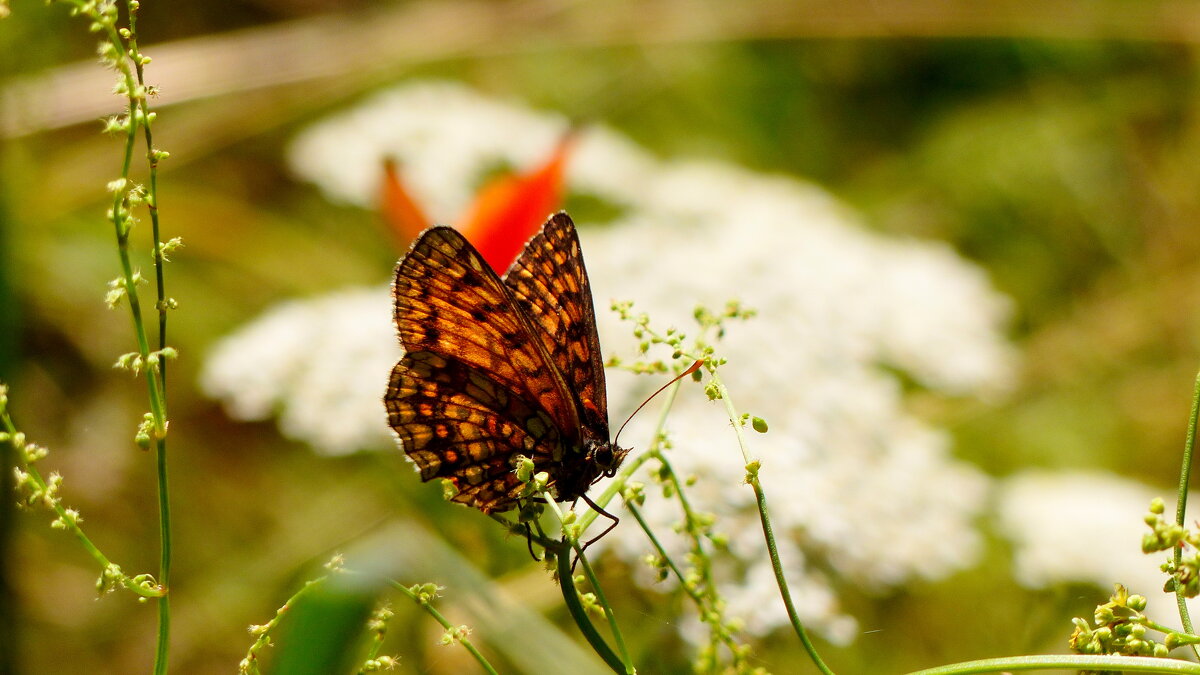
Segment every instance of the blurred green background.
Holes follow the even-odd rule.
[[[192,76],[147,71],[164,92],[156,142],[173,153],[160,178],[166,231],[187,243],[168,270],[170,292],[184,308],[172,316],[171,341],[183,355],[171,372],[172,474],[175,526],[173,668],[180,673],[230,673],[250,642],[245,626],[263,622],[333,552],[385,531],[398,514],[414,515],[483,566],[507,590],[565,624],[556,590],[515,540],[505,540],[488,520],[403,491],[412,476],[379,457],[320,458],[279,436],[273,424],[238,424],[194,390],[199,359],[209,344],[279,300],[385,279],[397,255],[375,213],[331,204],[284,169],[281,150],[300,126],[386,86],[418,77],[452,78],[499,96],[613,126],[661,156],[705,157],[812,179],[855,207],[882,232],[943,240],[983,267],[1017,306],[1012,338],[1026,356],[1017,392],[996,406],[913,393],[920,415],[954,431],[958,455],[999,476],[1026,467],[1103,467],[1171,491],[1178,472],[1200,337],[1200,242],[1194,229],[1200,147],[1200,9],[1164,2],[973,3],[972,11],[930,0],[895,3],[467,2],[416,3],[214,0],[189,3],[145,2],[138,28],[147,54],[166,47],[231,58]],[[119,108],[83,22],[35,0],[15,0],[0,28],[0,76],[10,98],[31,82],[50,105],[34,117],[6,111],[0,178],[0,376],[14,386],[12,411],[28,435],[52,449],[51,466],[66,474],[68,503],[82,511],[91,536],[128,570],[152,570],[158,562],[153,460],[129,442],[145,404],[142,384],[111,370],[113,360],[133,347],[127,315],[103,307],[104,284],[118,272],[111,231],[104,220],[105,182],[115,177],[120,144],[99,134],[96,119]],[[982,565],[938,585],[915,585],[885,599],[848,595],[842,599],[872,635],[847,649],[823,647],[829,663],[842,672],[898,672],[948,661],[1063,649],[1071,615],[1086,615],[1107,593],[1090,587],[1028,592],[1011,580],[1007,550],[996,544]],[[1,563],[9,581],[0,608],[11,645],[9,672],[145,672],[152,657],[154,610],[121,593],[95,600],[94,571],[74,542],[45,528],[46,514],[7,514]],[[403,656],[402,672],[472,672],[461,653],[436,645],[441,629],[398,599],[388,651]],[[686,672],[686,654],[668,626],[635,638],[648,672]],[[333,35],[340,22],[363,22],[395,33],[393,48],[335,40],[290,55],[308,29]],[[782,632],[756,646],[772,672],[808,672],[793,638]],[[630,588],[617,599],[638,616],[663,600]]]

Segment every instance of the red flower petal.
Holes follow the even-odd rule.
[[[406,250],[409,243],[431,224],[429,220],[405,188],[399,174],[398,168],[394,159],[386,158],[383,165],[384,177],[381,193],[381,210],[385,222],[396,238],[401,250]]]
[[[515,259],[525,244],[562,202],[565,163],[574,140],[574,134],[568,134],[560,142],[547,162],[530,172],[497,178],[482,188],[458,228],[480,252],[485,260],[498,272],[503,272]]]

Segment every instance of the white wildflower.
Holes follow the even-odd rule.
[[[1142,537],[1150,531],[1143,519],[1153,498],[1163,496],[1167,492],[1108,473],[1094,472],[1056,472],[1038,470],[1025,472],[1003,480],[997,492],[997,515],[999,531],[1014,544],[1016,579],[1026,587],[1038,589],[1064,583],[1090,583],[1108,593],[1116,582],[1168,609],[1175,596],[1161,591],[1167,578],[1159,567],[1171,553],[1143,554],[1140,548]],[[1191,495],[1193,503],[1200,495]]]
[[[346,290],[314,299],[286,302],[217,344],[207,357],[200,384],[208,395],[223,400],[231,416],[244,420],[261,420],[278,414],[283,432],[291,438],[301,439],[329,454],[343,454],[367,448],[386,447],[390,438],[381,402],[386,389],[388,373],[402,354],[391,322],[390,291],[384,287]]]
[[[914,578],[937,579],[974,563],[981,541],[972,524],[982,508],[989,481],[978,469],[950,458],[948,437],[906,412],[900,384],[879,365],[901,369],[930,388],[956,395],[1001,392],[1010,384],[1014,354],[1001,335],[1009,304],[992,289],[983,273],[940,244],[888,238],[868,232],[826,192],[799,181],[711,163],[661,162],[610,130],[582,129],[569,163],[568,190],[593,194],[623,208],[620,222],[581,230],[605,354],[629,356],[635,347],[628,328],[605,309],[611,299],[632,300],[656,322],[695,332],[691,314],[697,302],[717,309],[733,297],[760,311],[757,319],[730,325],[718,350],[730,363],[721,371],[739,408],[769,420],[770,434],[749,433],[752,453],[763,462],[762,476],[797,607],[809,625],[839,643],[852,639],[856,623],[838,607],[834,586],[807,558],[817,553],[852,584],[880,592]],[[549,151],[567,128],[565,119],[490,100],[454,84],[421,84],[384,93],[354,111],[328,119],[301,136],[290,151],[293,168],[338,200],[372,205],[384,156],[398,158],[412,193],[440,221],[462,212],[484,171],[500,162],[526,168]],[[310,301],[277,311],[236,335],[212,356],[205,387],[244,416],[259,417],[278,410],[285,431],[329,452],[379,446],[385,416],[380,398],[398,352],[383,291],[363,291],[352,308],[346,300]],[[786,624],[739,453],[722,408],[691,387],[680,396],[669,422],[678,471],[700,478],[688,492],[699,509],[718,513],[717,529],[727,535],[736,561],[724,561],[718,572],[731,615],[745,619],[748,631],[760,635]],[[610,408],[617,423],[659,382],[610,371]],[[639,565],[650,546],[628,521],[598,544]],[[657,532],[667,534],[680,515],[672,503],[652,496],[644,510]],[[645,413],[630,425],[622,444],[645,447],[654,416]],[[666,545],[679,554],[685,543],[667,535]]]

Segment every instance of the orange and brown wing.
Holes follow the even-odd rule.
[[[557,429],[547,414],[536,406],[509,391],[488,374],[456,359],[427,351],[408,352],[393,370],[385,400],[390,424],[408,456],[416,465],[423,480],[446,477],[456,486],[457,492],[451,499],[486,512],[505,511],[518,499],[522,486],[514,474],[513,458],[517,453],[532,458],[539,469],[561,465],[563,448]]]
[[[566,381],[558,368],[549,358],[542,343],[533,336],[536,330],[514,301],[510,292],[474,248],[457,231],[447,227],[434,227],[424,231],[398,266],[393,286],[394,316],[399,338],[406,352],[428,352],[456,360],[493,381],[503,390],[536,406],[546,413],[559,429],[578,429],[579,418]]]
[[[608,442],[608,422],[605,379],[590,286],[574,224],[566,213],[560,212],[551,217],[505,274],[504,281],[517,303],[540,329],[535,331],[545,349],[575,395],[579,413],[589,432],[603,441]]]

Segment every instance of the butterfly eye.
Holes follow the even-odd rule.
[[[606,469],[612,466],[615,456],[610,445],[604,445],[597,448],[594,458],[598,465]]]

